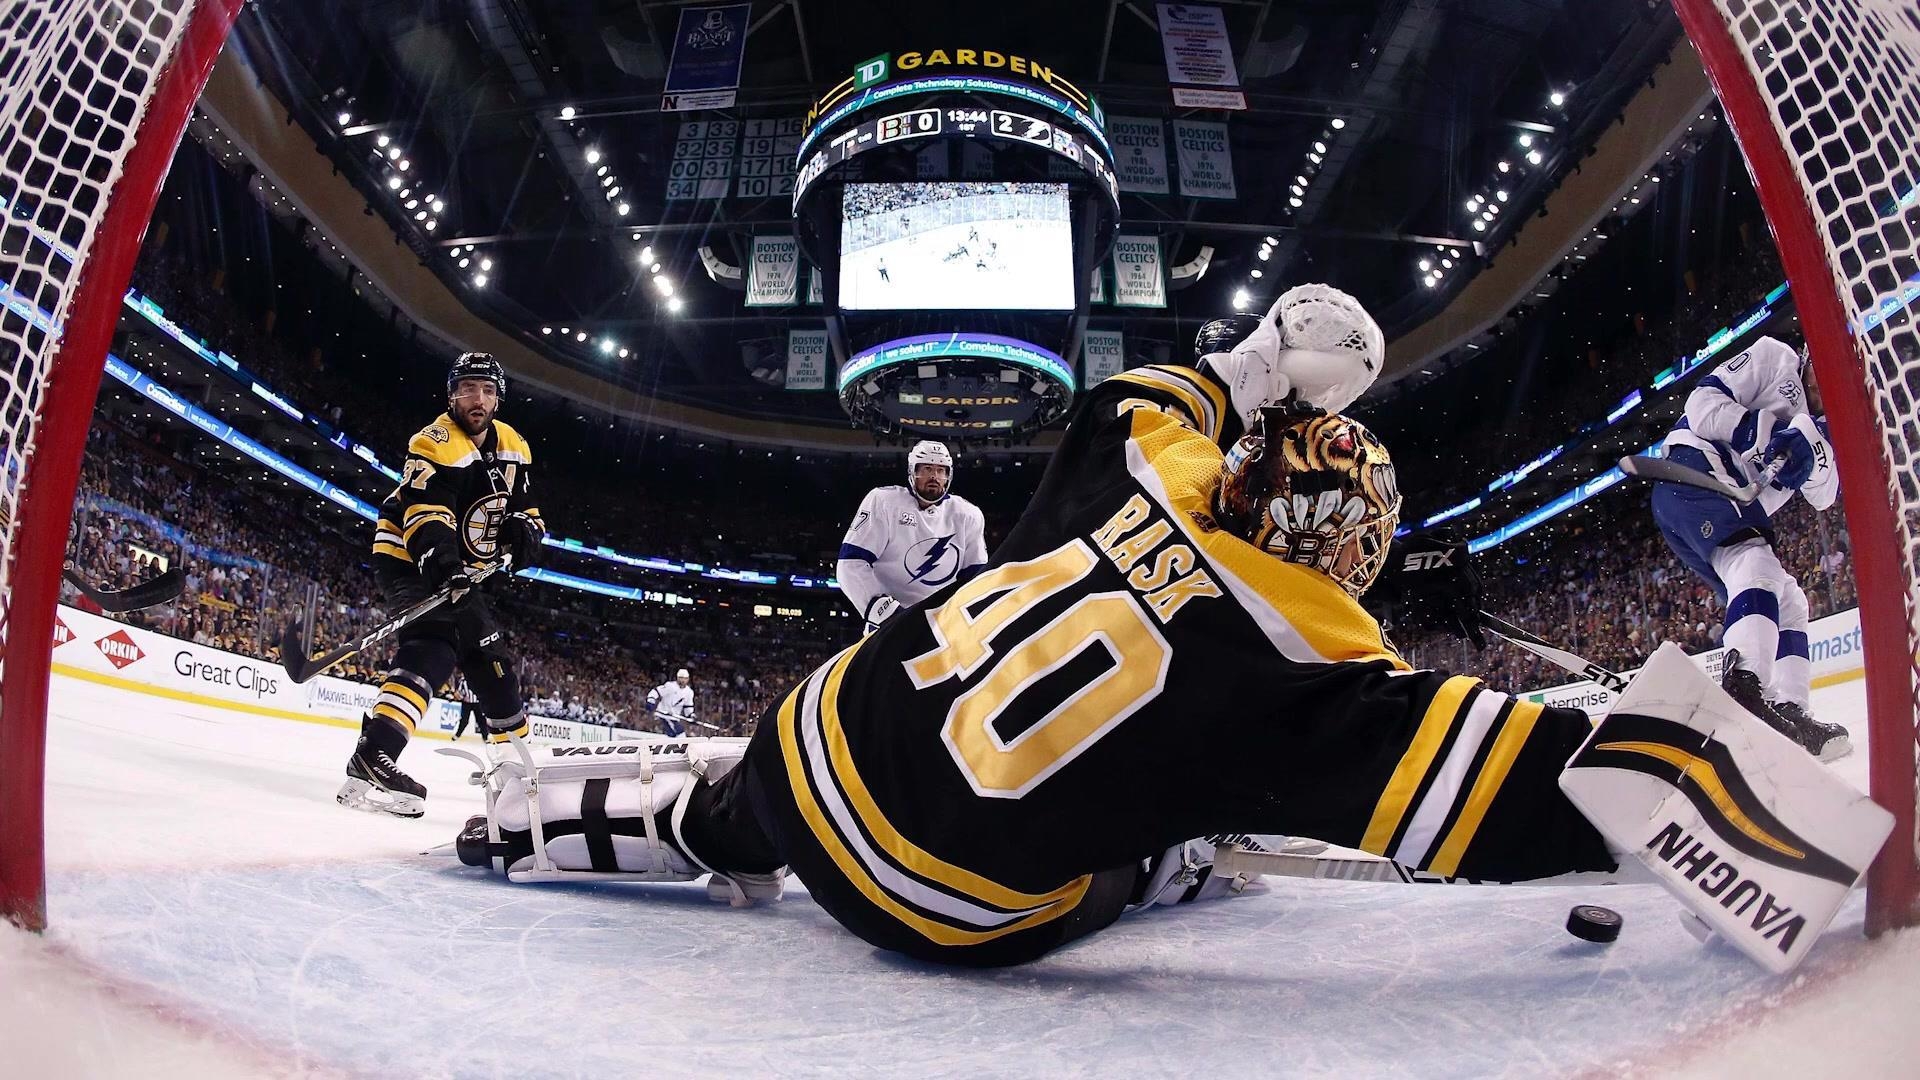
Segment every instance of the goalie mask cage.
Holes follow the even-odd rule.
[[[1869,873],[1867,930],[1871,934],[1916,922],[1920,877],[1916,870],[1916,723],[1920,716],[1920,590],[1920,341],[1909,302],[1920,296],[1920,7],[1911,0],[1674,0],[1677,12],[1708,73],[1749,167],[1789,280],[1831,424],[1860,601],[1867,689],[1872,796],[1896,816],[1896,827]]]
[[[107,347],[157,194],[191,112],[242,0],[16,0],[0,4],[0,298],[0,880],[0,915],[34,930],[45,924],[43,812],[45,715],[56,605],[72,504]]]

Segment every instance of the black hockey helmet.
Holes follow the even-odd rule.
[[[1228,352],[1253,333],[1262,323],[1262,316],[1242,313],[1209,321],[1200,328],[1194,341],[1193,356],[1194,362],[1210,354]]]
[[[503,365],[491,353],[477,352],[468,352],[460,355],[450,369],[447,378],[447,391],[450,398],[460,381],[470,379],[488,380],[494,383],[499,399],[504,402],[507,395],[507,380]]]

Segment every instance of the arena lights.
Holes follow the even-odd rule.
[[[397,176],[390,176],[387,181],[387,187],[391,190],[397,190],[401,188],[402,184],[401,178]]]
[[[484,273],[480,273],[475,275],[473,279],[474,286],[478,288],[485,288],[489,280],[488,275]]]
[[[677,313],[683,308],[683,302],[677,297],[673,297],[668,299],[667,306],[669,311]]]
[[[646,264],[653,263],[654,259],[654,252],[652,247],[649,245],[642,248],[638,257],[640,264]],[[637,233],[635,238],[638,239]]]
[[[337,114],[336,118],[337,126],[341,127],[345,127],[351,124],[352,118],[352,114],[346,111],[342,111]]]
[[[461,257],[457,263],[457,267],[461,269],[466,269],[470,263],[470,259],[467,257]]]
[[[1557,108],[1565,104],[1567,99],[1565,93],[1557,90],[1550,93],[1548,100],[1551,106]]]
[[[572,121],[578,113],[572,105],[562,107],[559,111],[559,118],[563,121]]]
[[[584,343],[588,338],[588,334],[584,330],[577,333],[576,339],[578,343]]]
[[[598,344],[599,350],[602,354],[609,355],[613,354],[617,346],[615,342],[608,338],[601,338]]]
[[[587,164],[592,165],[599,163],[602,156],[600,150],[596,147],[589,147],[585,152],[585,157]]]
[[[1233,303],[1232,305],[1235,310],[1242,310],[1250,306],[1251,302],[1251,294],[1244,288],[1236,291],[1233,297]]]
[[[627,216],[630,212],[630,205],[624,202],[620,202],[616,207],[616,213],[620,216]]]
[[[550,336],[554,329],[550,326],[542,326],[540,331],[542,335],[546,335]]]
[[[1346,126],[1346,122],[1343,118],[1335,117],[1329,121],[1329,127],[1334,130],[1341,130]]]
[[[383,149],[388,147],[392,140],[388,135],[382,133],[376,137],[376,146]]]
[[[1537,166],[1541,164],[1544,159],[1542,154],[1537,150],[1532,150],[1526,155],[1526,159],[1529,164]]]

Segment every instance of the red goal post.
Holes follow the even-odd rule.
[[[46,706],[56,601],[80,466],[107,348],[161,182],[242,0],[24,0],[0,6],[0,289],[0,796],[0,915],[32,930],[45,926],[43,790]]]
[[[1920,460],[1920,337],[1910,303],[1920,296],[1920,7],[1908,0],[1674,0],[1676,10],[1707,71],[1748,164],[1786,271],[1829,417],[1860,599],[1867,691],[1872,796],[1896,816],[1896,828],[1868,875],[1868,934],[1914,923],[1920,916],[1920,835],[1916,835],[1916,742],[1920,729]]]

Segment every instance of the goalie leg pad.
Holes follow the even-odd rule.
[[[1558,785],[1616,851],[1639,860],[1678,900],[1719,934],[1768,970],[1785,973],[1804,958],[1892,830],[1892,816],[1735,703],[1673,643],[1659,649],[1568,763]]]
[[[506,862],[509,879],[534,880],[551,875],[587,873],[659,881],[689,881],[708,872],[664,840],[662,824],[685,789],[695,782],[684,745],[639,742],[582,746],[555,745],[531,748],[518,741],[532,767],[514,760],[502,767],[505,776],[491,802],[493,821],[502,841],[512,847],[525,835],[529,854]]]

